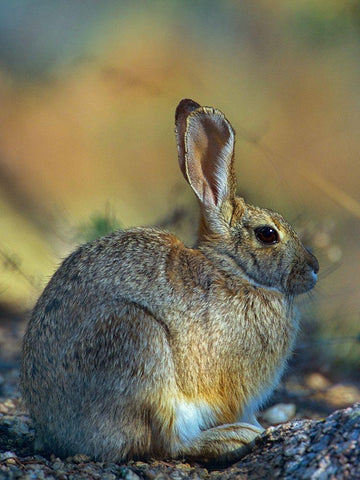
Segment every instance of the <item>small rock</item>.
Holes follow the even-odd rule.
[[[124,479],[127,480],[140,480],[140,478],[136,473],[131,470],[127,468],[125,468],[122,473]]]
[[[153,480],[170,480],[170,478],[166,473],[162,473],[163,472],[156,474],[156,475]]]
[[[325,390],[331,386],[331,382],[322,375],[323,374],[317,373],[310,373],[305,379],[305,383],[307,387],[313,390],[319,391],[320,390]]]
[[[274,425],[286,422],[292,418],[293,418],[296,412],[296,404],[287,404],[279,403],[269,408],[264,412],[262,413],[262,417],[269,423]]]
[[[72,457],[70,457],[65,460],[70,463],[71,462],[78,464],[83,463],[87,463],[91,461],[91,457],[85,454],[76,454]]]
[[[15,408],[15,403],[13,399],[9,399],[5,400],[4,404],[6,407],[10,409]]]
[[[342,407],[351,405],[356,402],[360,402],[360,390],[356,386],[352,385],[336,384],[329,389],[327,393],[327,401],[335,407]]]
[[[10,459],[16,459],[17,457],[15,453],[10,451],[8,451],[0,453],[0,462],[2,462],[6,461]]]
[[[101,475],[101,479],[104,480],[116,480],[116,475],[111,473],[104,473]]]

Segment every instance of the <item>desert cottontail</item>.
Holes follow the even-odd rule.
[[[176,131],[180,169],[199,200],[201,214],[197,248],[188,248],[172,234],[148,227],[116,232],[80,247],[64,261],[52,278],[35,306],[24,340],[21,379],[22,393],[35,423],[38,446],[62,456],[83,453],[100,460],[118,461],[134,458],[186,456],[215,462],[233,460],[242,457],[256,436],[263,431],[255,416],[257,410],[277,382],[293,344],[298,322],[293,307],[293,297],[314,288],[319,267],[316,258],[303,246],[294,230],[278,213],[246,204],[244,200],[235,196],[236,184],[233,164],[234,131],[220,110],[201,106],[191,100],[182,100],[176,110]]]

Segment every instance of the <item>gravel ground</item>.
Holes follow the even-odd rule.
[[[21,399],[9,400],[5,406],[8,412],[0,415],[0,479],[57,479],[61,480],[90,479],[114,480],[119,479],[133,480],[142,479],[154,480],[179,479],[269,479],[273,478],[290,479],[360,479],[359,443],[360,435],[360,404],[336,412],[322,420],[296,420],[277,427],[270,427],[257,441],[252,451],[238,463],[222,469],[205,468],[201,465],[170,461],[131,462],[124,464],[94,462],[84,455],[77,455],[63,460],[52,455],[48,458],[34,454],[33,447],[34,433],[29,419],[23,410]]]

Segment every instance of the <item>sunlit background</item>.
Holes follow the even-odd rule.
[[[360,348],[354,337],[359,333],[360,143],[360,9],[358,1],[319,0],[265,1],[131,1],[9,0],[0,2],[0,303],[21,310],[29,310],[61,259],[80,242],[110,228],[152,224],[170,228],[191,244],[195,231],[196,201],[178,169],[174,130],[174,111],[179,100],[185,97],[222,109],[237,131],[236,159],[239,192],[250,202],[278,210],[299,229],[320,260],[321,272],[318,288],[300,300],[304,318],[304,341],[321,342],[311,353],[304,344],[301,355],[317,359],[324,371],[342,367],[355,371],[360,367]]]

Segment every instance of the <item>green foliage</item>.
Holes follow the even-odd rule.
[[[303,5],[300,3],[292,5],[293,14],[289,19],[292,32],[310,47],[320,47],[333,46],[347,37],[351,37],[354,33],[354,13],[349,9],[343,8],[334,1],[334,5],[318,2],[310,2]]]
[[[111,210],[107,207],[104,213],[101,212],[97,212],[92,215],[87,223],[82,225],[79,229],[78,235],[81,240],[86,242],[94,240],[98,238],[114,231],[115,230],[123,228],[123,227]]]

